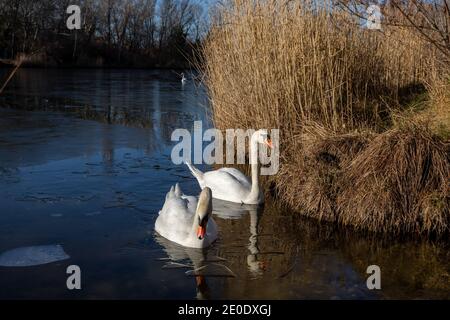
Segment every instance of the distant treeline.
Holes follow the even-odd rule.
[[[19,59],[24,56],[27,65],[109,67],[113,66],[138,67],[158,67],[185,68],[207,30],[207,22],[205,18],[205,6],[195,0],[25,0],[0,0],[0,59]],[[66,25],[69,15],[66,11],[69,5],[78,5],[81,9],[81,30],[69,30]]]

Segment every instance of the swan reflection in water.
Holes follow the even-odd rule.
[[[248,248],[250,253],[247,257],[247,262],[249,270],[254,278],[261,276],[266,269],[267,265],[266,261],[262,260],[258,255],[260,252],[258,245],[258,229],[260,214],[262,214],[262,210],[257,210],[256,208],[248,211],[250,218],[250,235]]]
[[[213,215],[225,220],[230,219],[243,219],[247,213],[250,218],[250,225],[249,227],[250,235],[248,247],[249,252],[247,259],[248,270],[254,278],[260,277],[266,269],[267,265],[266,261],[262,260],[260,256],[260,250],[258,246],[258,230],[260,218],[264,211],[264,207],[260,205],[243,205],[215,199],[213,199]]]
[[[185,247],[177,244],[155,233],[156,240],[163,248],[167,255],[167,258],[160,259],[167,261],[163,268],[168,269],[178,269],[183,268],[188,269],[185,275],[195,277],[196,293],[197,293],[196,298],[200,300],[211,298],[211,293],[206,280],[207,277],[235,277],[235,274],[223,263],[227,260],[214,255],[213,247],[203,248],[202,249]]]

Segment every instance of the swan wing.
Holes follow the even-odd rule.
[[[185,205],[187,209],[187,210],[190,214],[194,215],[195,212],[197,207],[198,201],[198,197],[193,196],[185,195],[181,189],[181,188],[177,182],[174,189],[174,193],[175,197],[179,198],[185,201]]]
[[[231,175],[236,179],[243,185],[247,185],[251,187],[251,180],[244,174],[239,170],[234,168],[222,168],[217,171],[220,171],[225,172]]]
[[[198,202],[198,198],[194,196],[190,196],[182,195],[182,200],[183,198],[186,202],[187,200],[187,207],[189,212],[193,214],[195,213],[197,206]]]
[[[195,197],[186,197],[176,190],[173,186],[166,195],[166,199],[164,204],[155,223],[155,230],[167,239],[177,242],[181,239],[185,238],[190,231],[192,226],[193,216],[195,212],[196,203],[193,203],[196,201]]]
[[[204,185],[211,188],[213,197],[217,199],[239,203],[244,202],[251,190],[251,184],[249,180],[242,174],[238,174],[239,170],[232,170],[225,168],[217,170],[204,173]]]

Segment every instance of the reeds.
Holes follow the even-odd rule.
[[[420,124],[410,124],[403,127],[390,130],[374,138],[364,151],[357,155],[343,171],[341,190],[337,203],[340,222],[359,227],[366,227],[379,232],[403,232],[423,234],[441,234],[449,231],[450,221],[449,203],[450,161],[450,147],[434,136]]]
[[[369,133],[353,133],[337,135],[317,125],[308,125],[303,128],[303,132],[293,139],[294,143],[290,144],[283,154],[283,164],[275,180],[278,197],[291,208],[299,211],[305,215],[325,221],[338,222],[336,202],[339,195],[343,176],[343,170],[359,152],[365,148],[373,135]]]
[[[323,125],[336,131],[346,131],[362,125],[374,125],[386,107],[380,97],[390,100],[397,100],[400,88],[419,81],[426,74],[425,50],[421,49],[422,44],[417,37],[407,37],[404,30],[381,33],[377,31],[364,29],[354,23],[353,18],[342,12],[336,12],[331,15],[329,9],[316,7],[312,1],[248,1],[234,0],[222,8],[204,49],[206,78],[212,102],[215,122],[220,127],[279,126],[291,132],[306,121],[318,121]]]
[[[203,49],[205,79],[211,101],[214,122],[217,128],[281,128],[281,171],[269,180],[275,183],[279,200],[307,215],[378,231],[390,230],[420,233],[441,233],[449,231],[448,208],[448,189],[443,188],[449,164],[443,142],[421,124],[417,130],[391,128],[396,124],[393,114],[404,114],[405,99],[416,88],[428,87],[432,99],[437,100],[445,89],[433,93],[429,85],[442,79],[441,68],[432,67],[436,51],[408,28],[386,27],[381,31],[369,30],[360,26],[349,14],[313,1],[259,1],[229,0],[220,9],[215,17],[213,28]],[[383,184],[378,180],[383,177],[391,182]],[[352,189],[352,184],[358,184],[360,188]],[[449,108],[443,103],[444,114]],[[386,162],[378,164],[382,157]],[[448,79],[444,84],[448,90]]]

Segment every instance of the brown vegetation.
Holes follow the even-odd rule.
[[[204,49],[206,82],[209,90],[215,125],[219,128],[248,128],[269,127],[281,129],[281,171],[269,180],[276,185],[277,195],[282,202],[309,216],[375,231],[389,231],[422,234],[444,234],[450,230],[449,209],[449,167],[448,128],[450,80],[444,55],[413,28],[402,26],[383,26],[383,31],[369,30],[360,26],[352,15],[343,9],[318,7],[315,1],[254,1],[233,0],[227,2],[219,11]]]
[[[448,146],[426,129],[419,125],[410,125],[405,127],[392,129],[375,137],[361,153],[355,157],[343,171],[344,177],[341,181],[341,191],[337,200],[337,206],[339,213],[339,219],[342,223],[358,226],[369,226],[371,230],[382,231],[404,231],[412,233],[443,233],[450,227],[449,196],[450,159]]]

